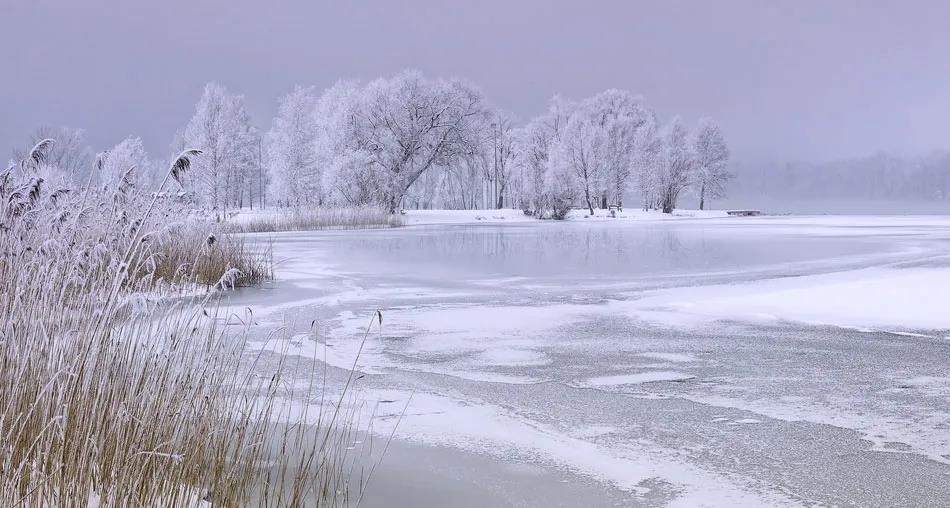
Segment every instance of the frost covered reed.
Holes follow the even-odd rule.
[[[340,208],[322,207],[293,207],[255,213],[238,214],[227,223],[228,230],[245,233],[289,231],[305,231],[335,229],[352,229],[402,226],[403,222],[401,216],[389,213],[386,209],[375,207],[344,207]]]
[[[188,223],[169,226],[168,207],[159,192],[150,196],[135,192],[131,170],[112,187],[97,189],[53,185],[39,177],[45,141],[17,166],[0,175],[0,506],[298,506],[346,504],[348,497],[346,461],[351,419],[339,403],[321,404],[317,416],[287,410],[290,395],[322,400],[324,388],[311,362],[309,376],[285,356],[263,369],[244,349],[246,327],[232,316],[217,315],[211,293],[171,305],[145,297],[159,287],[197,283],[221,287],[257,281],[269,275],[269,258],[248,251],[237,241]],[[171,166],[168,178],[178,179],[198,152],[185,152]],[[287,385],[309,379],[308,390],[288,392]]]

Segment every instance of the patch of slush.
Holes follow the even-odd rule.
[[[287,339],[273,338],[267,341],[247,343],[247,349],[253,351],[267,351],[285,355],[311,359],[322,362],[330,366],[347,370],[354,368],[358,371],[367,374],[381,374],[383,368],[392,367],[392,363],[386,358],[380,345],[369,341],[360,348],[360,343],[358,339],[354,339],[347,347],[333,347],[333,344],[326,344],[316,341],[308,334],[300,334]]]
[[[761,420],[750,418],[744,418],[742,419],[738,419],[733,421],[733,423],[738,424],[756,424],[761,423]]]
[[[537,348],[548,339],[550,330],[583,318],[584,306],[567,305],[543,306],[510,306],[498,307],[471,305],[432,305],[404,307],[383,310],[384,322],[381,330],[376,325],[366,334],[368,320],[350,311],[341,312],[331,323],[326,341],[330,351],[327,362],[336,367],[351,366],[365,335],[367,343],[362,347],[369,357],[358,362],[370,368],[386,367],[446,374],[473,380],[536,382],[534,378],[518,377],[491,372],[494,367],[546,366],[551,360]]]
[[[538,340],[520,340],[528,336],[538,336],[546,332],[581,319],[587,310],[581,305],[519,306],[461,305],[430,305],[401,307],[382,310],[385,317],[382,332],[383,337],[405,337],[406,349],[417,352],[447,354],[478,353],[501,347],[529,346],[537,344]],[[334,337],[348,337],[365,332],[366,320],[349,312],[344,312],[339,315],[338,324],[332,331]]]
[[[362,399],[368,401],[387,401],[388,415],[378,411],[373,426],[373,432],[388,438],[395,427],[395,437],[430,445],[457,447],[507,460],[535,460],[583,474],[636,494],[643,494],[649,491],[644,485],[659,480],[671,483],[678,495],[669,506],[741,507],[746,506],[799,506],[799,503],[748,478],[706,471],[677,458],[673,452],[641,443],[628,443],[621,446],[603,446],[557,432],[553,428],[526,420],[495,406],[469,403],[434,394],[405,392],[394,390],[369,390],[361,394]],[[594,436],[610,429],[593,429]]]
[[[925,412],[913,407],[905,408],[909,414],[905,416],[873,414],[855,408],[853,402],[846,399],[838,401],[832,400],[825,404],[810,402],[806,399],[790,397],[781,399],[753,400],[713,395],[691,395],[682,397],[688,400],[717,407],[737,409],[754,413],[773,419],[792,422],[799,421],[832,426],[855,431],[872,444],[871,449],[876,451],[920,454],[939,463],[950,464],[950,432],[946,432],[950,424],[950,411],[933,411]],[[895,450],[893,443],[906,444],[906,450]]]
[[[662,382],[681,381],[693,379],[695,376],[686,373],[674,371],[650,371],[641,373],[614,375],[590,378],[580,383],[580,385],[590,387],[598,387],[624,385],[631,385],[649,383]]]
[[[550,363],[550,360],[542,353],[537,351],[524,349],[502,348],[495,348],[478,353],[475,357],[475,363],[493,366],[506,366],[510,367],[521,366],[538,366]]]
[[[685,363],[688,362],[696,362],[700,360],[692,355],[679,353],[657,352],[645,352],[643,353],[639,353],[638,356],[654,359],[677,363],[681,362]]]
[[[914,389],[928,396],[935,397],[946,397],[950,401],[950,377],[930,376],[920,376],[900,381],[901,388],[906,387]]]

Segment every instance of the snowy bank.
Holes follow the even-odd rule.
[[[507,209],[495,210],[406,210],[404,217],[406,225],[470,224],[487,223],[508,223],[535,221],[539,219],[524,214],[523,210]],[[686,219],[724,218],[729,216],[724,210],[677,210],[670,214],[666,214],[656,211],[644,211],[640,209],[628,209],[621,212],[617,212],[615,217],[611,217],[609,210],[595,209],[593,217],[587,209],[576,209],[570,211],[566,220],[571,221],[625,221],[629,220],[646,221],[656,221]]]
[[[754,322],[794,321],[811,324],[859,328],[905,330],[950,330],[950,314],[946,305],[950,298],[950,268],[873,268],[808,276],[763,280],[749,283],[680,288],[659,291],[638,300],[612,302],[618,306],[628,308],[635,316],[672,326],[692,325],[718,320]]]

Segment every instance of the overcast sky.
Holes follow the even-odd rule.
[[[907,154],[950,148],[950,1],[730,1],[576,2],[495,0],[411,2],[227,1],[176,0],[138,1],[0,0],[0,154],[24,142],[30,130],[41,124],[83,127],[95,149],[105,149],[130,134],[140,135],[153,155],[166,156],[173,133],[186,124],[205,82],[214,80],[245,95],[258,126],[267,129],[279,98],[296,84],[326,87],[341,77],[369,79],[410,67],[428,74],[467,78],[479,86],[492,102],[524,120],[542,111],[553,94],[578,99],[615,86],[641,94],[664,120],[677,113],[690,123],[705,115],[719,120],[738,159],[821,160],[886,151]]]

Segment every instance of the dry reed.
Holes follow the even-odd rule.
[[[316,207],[312,208],[301,207],[278,209],[243,217],[240,214],[225,224],[229,231],[245,233],[291,231],[306,231],[336,229],[350,229],[396,227],[403,225],[402,217],[390,213],[382,208],[370,207],[348,207],[340,208]]]
[[[47,142],[16,167],[0,174],[0,504],[6,506],[239,506],[341,505],[349,502],[346,446],[352,420],[341,402],[320,405],[317,418],[287,410],[288,383],[308,379],[307,404],[324,388],[313,363],[303,377],[298,364],[281,355],[277,365],[262,370],[244,349],[246,327],[235,327],[228,316],[217,316],[212,293],[170,305],[143,297],[161,288],[195,284],[224,287],[254,282],[269,277],[270,265],[268,254],[251,252],[238,240],[193,223],[168,225],[168,202],[136,192],[127,178],[108,189],[54,187],[37,176]],[[171,165],[168,178],[179,178],[197,152],[185,152]]]

